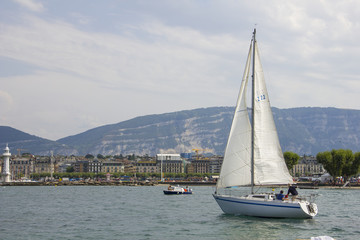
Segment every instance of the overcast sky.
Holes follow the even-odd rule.
[[[307,107],[330,107],[360,109],[360,1],[302,0],[295,1],[253,0],[246,1],[224,0],[219,1],[199,0],[126,0],[54,0],[50,1],[32,0],[1,0],[0,8],[0,125],[13,127],[30,134],[53,140],[80,133],[95,127],[119,122],[139,116],[216,106],[235,106],[253,29],[256,23],[257,38],[272,106],[280,108]]]

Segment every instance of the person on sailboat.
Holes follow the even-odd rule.
[[[289,195],[291,192],[292,197],[292,201],[294,201],[296,198],[298,194],[297,190],[296,189],[297,187],[293,185],[288,184],[290,185],[288,185],[289,187],[287,195]]]
[[[283,193],[284,193],[282,189],[278,195],[277,193],[277,197],[276,195],[277,200],[284,200],[284,196],[285,197]]]

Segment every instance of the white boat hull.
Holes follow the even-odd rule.
[[[256,199],[248,196],[246,197],[241,197],[225,195],[219,195],[215,194],[213,195],[223,212],[228,214],[241,215],[260,217],[281,218],[299,218],[303,219],[308,218],[313,218],[317,213],[317,208],[316,204],[305,201],[285,201],[269,199]]]

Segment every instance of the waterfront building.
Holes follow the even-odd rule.
[[[76,172],[89,172],[89,161],[83,160],[81,161],[76,161],[74,165],[73,165],[75,173]]]
[[[56,162],[54,162],[53,158],[48,156],[39,156],[41,157],[36,157],[32,160],[34,160],[33,165],[34,166],[33,173],[49,173],[56,172],[57,170]]]
[[[188,167],[188,173],[209,173],[210,171],[210,160],[207,158],[198,158],[200,159],[192,160],[189,166]]]
[[[136,164],[127,162],[127,163],[124,164],[124,172],[127,173],[136,173]]]
[[[25,155],[21,156],[14,156],[10,161],[10,171],[12,174],[12,178],[15,179],[20,179],[24,177],[27,178],[31,178],[31,174],[35,173],[39,174],[44,173],[48,173],[53,174],[53,173],[58,171],[58,167],[54,158],[52,157],[45,156],[41,157],[35,157],[32,155]]]
[[[89,161],[89,172],[96,173],[98,173],[102,172],[103,162],[96,159],[93,161]]]
[[[163,161],[168,160],[177,161],[181,160],[181,158],[180,154],[157,154],[156,156],[156,160],[159,161]]]
[[[81,160],[83,159],[78,157],[72,156],[67,156],[65,157],[56,157],[56,163],[57,167],[56,172],[60,172],[61,173],[66,172],[67,168],[75,165],[76,161]]]
[[[318,163],[315,156],[305,156],[304,154],[304,156],[300,158],[299,163],[294,166],[291,172],[293,176],[299,177],[304,176],[308,176],[321,175],[325,173],[326,172],[322,164]]]
[[[57,172],[62,173],[66,172],[68,167],[71,167],[72,165],[72,163],[64,162],[60,162],[59,164],[58,162]]]
[[[123,173],[124,171],[124,167],[123,163],[114,161],[105,161],[107,162],[103,162],[102,168],[102,172],[109,173],[119,173],[119,172]]]
[[[140,161],[136,163],[136,172],[141,173],[155,173],[159,172],[158,167],[156,160],[148,161],[144,160],[146,161]]]
[[[60,161],[67,163],[71,163],[69,164],[75,163],[75,162],[80,160],[84,160],[84,158],[82,157],[71,156],[67,156],[65,157]]]
[[[157,154],[156,157],[156,161],[158,168],[158,172],[169,173],[184,173],[185,167],[185,162],[180,156],[180,154]]]
[[[209,157],[210,163],[209,169],[209,173],[213,173],[212,174],[216,173],[216,174],[220,173],[221,167],[223,160],[223,156],[219,156],[216,155]]]
[[[34,158],[30,157],[15,157],[11,159],[10,170],[12,174],[12,178],[15,179],[21,179],[22,177],[29,178],[31,177],[31,175],[34,171]]]
[[[209,157],[198,156],[194,159],[191,159],[189,164],[187,166],[187,173],[207,173],[216,174],[220,173],[221,165],[223,160],[223,156],[218,156],[214,155]]]

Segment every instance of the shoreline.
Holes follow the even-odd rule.
[[[65,182],[49,181],[47,182],[18,182],[0,183],[0,186],[158,186],[156,185],[163,186],[174,185],[205,186],[214,186],[217,184],[214,182],[190,182],[186,181],[172,182],[159,182],[137,181],[125,181],[121,182],[117,181],[92,181],[88,182],[78,181],[67,181]]]
[[[159,182],[137,181],[126,182],[104,181],[98,181],[82,182],[78,181],[60,182],[52,182],[18,182],[0,183],[0,186],[166,186],[170,185],[193,186],[215,186],[217,182],[207,182],[187,181],[165,182]],[[308,189],[312,190],[321,189],[345,189],[360,190],[360,185],[356,184],[349,186],[338,185],[334,186],[326,185],[314,185],[310,183],[300,183],[302,184],[297,183],[297,187],[300,189]],[[277,188],[280,186],[266,186],[269,188]]]

